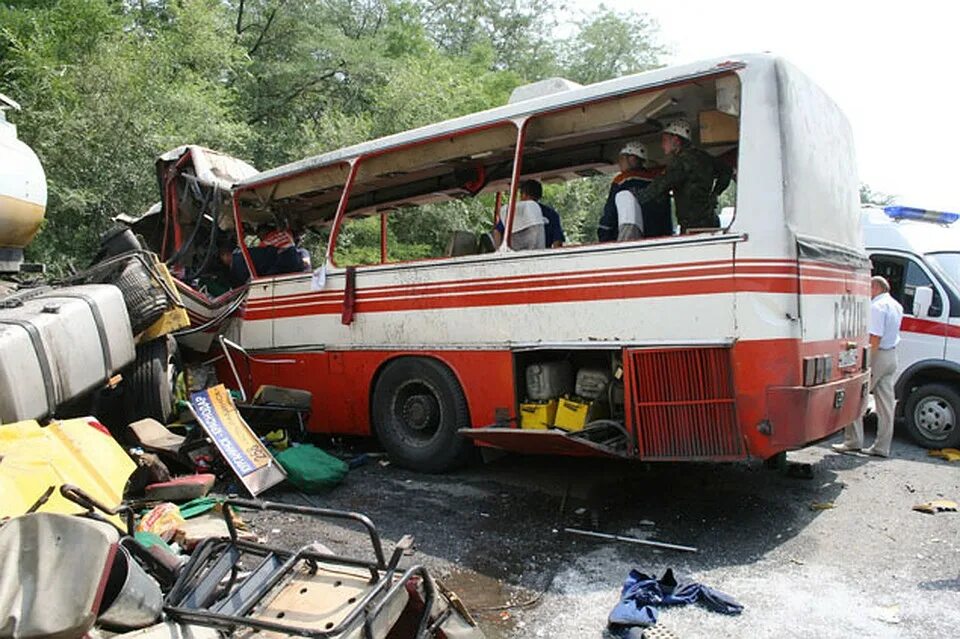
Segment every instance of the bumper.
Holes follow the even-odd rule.
[[[769,428],[768,439],[770,450],[758,451],[764,457],[786,450],[798,448],[831,435],[854,421],[863,414],[868,391],[869,373],[863,372],[844,379],[813,387],[780,387],[770,388],[767,393],[767,401]]]

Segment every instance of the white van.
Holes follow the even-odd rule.
[[[896,383],[897,415],[902,417],[909,433],[921,445],[929,448],[960,447],[960,223],[960,214],[931,211],[901,206],[866,207],[861,211],[864,243],[872,263],[873,275],[883,275],[891,284],[891,294],[903,305],[904,313],[898,350],[899,364]]]

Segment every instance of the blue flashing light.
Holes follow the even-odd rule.
[[[896,206],[888,206],[884,208],[885,213],[891,218],[897,220],[910,219],[945,224],[950,224],[960,219],[960,214],[957,213],[934,211],[898,205]]]

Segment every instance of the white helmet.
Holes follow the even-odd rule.
[[[672,134],[692,142],[692,130],[689,123],[682,119],[678,119],[670,122],[663,128],[663,133],[667,133]]]
[[[634,141],[630,141],[625,144],[620,151],[619,155],[634,155],[645,161],[648,159],[648,156],[646,148],[644,144],[635,140]]]

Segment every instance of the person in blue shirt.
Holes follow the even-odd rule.
[[[544,221],[545,248],[557,248],[563,245],[566,239],[562,227],[560,216],[556,210],[540,201],[544,192],[540,181],[530,179],[520,183],[520,201],[532,201],[538,204]],[[502,217],[496,224],[495,229],[501,238],[505,230]]]
[[[521,196],[525,195],[529,199],[538,203],[545,221],[545,246],[549,248],[557,248],[562,246],[565,241],[565,235],[563,231],[560,217],[557,211],[550,206],[545,204],[541,201],[543,194],[543,188],[539,181],[530,179],[522,182],[520,188]]]

